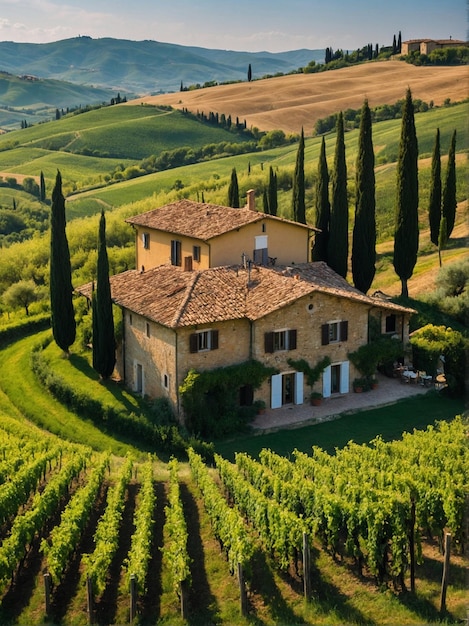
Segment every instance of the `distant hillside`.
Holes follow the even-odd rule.
[[[15,129],[20,127],[21,122],[26,121],[28,125],[35,124],[53,118],[56,109],[65,109],[105,102],[109,102],[117,93],[110,90],[81,85],[50,79],[38,79],[29,75],[17,76],[0,71],[0,129]]]
[[[440,106],[447,100],[460,103],[468,98],[468,66],[415,66],[398,60],[371,62],[330,71],[308,74],[301,73],[264,80],[227,85],[221,85],[204,89],[141,98],[128,104],[143,102],[159,105],[164,104],[193,111],[216,112],[246,120],[248,127],[256,127],[263,131],[277,129],[298,133],[303,128],[310,136],[316,120],[347,109],[360,109],[366,97],[371,107],[394,103],[404,98],[407,87],[411,88],[413,98]]]
[[[253,78],[261,77],[267,74],[286,73],[308,64],[311,60],[324,61],[324,50],[300,50],[278,53],[261,52],[255,53],[220,50],[191,47],[153,41],[134,41],[109,38],[95,39],[84,36],[55,42],[43,44],[0,42],[0,71],[6,71],[16,75],[30,74],[43,78],[50,78],[138,94],[162,92],[179,90],[181,81],[186,85],[215,81],[220,82],[246,80],[248,67],[251,62]]]

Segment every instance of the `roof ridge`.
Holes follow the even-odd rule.
[[[177,310],[173,319],[173,327],[177,327],[186,309],[188,303],[194,290],[196,284],[202,272],[198,270],[194,272],[194,275],[189,282],[188,286],[186,286],[186,294],[179,308],[179,312]]]

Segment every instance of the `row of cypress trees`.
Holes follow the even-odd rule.
[[[316,234],[312,255],[313,261],[325,261],[339,274],[345,278],[347,274],[348,250],[348,230],[347,169],[346,169],[343,113],[338,115],[333,174],[329,177],[323,136],[319,159],[315,206],[315,227],[322,231]],[[417,259],[419,240],[418,207],[419,197],[418,174],[418,144],[415,126],[413,101],[409,88],[403,105],[401,132],[397,169],[393,266],[401,281],[401,296],[408,296],[408,281],[412,275]],[[375,275],[376,245],[375,163],[372,136],[372,120],[369,106],[366,99],[361,110],[355,185],[356,191],[351,260],[353,284],[365,294],[371,286]],[[439,148],[439,131],[437,131],[432,164],[432,180],[429,213],[432,242],[441,248],[449,237],[454,226],[456,210],[456,179],[455,158],[456,130],[453,134],[449,152],[448,164],[443,194],[441,190],[441,170]],[[302,131],[298,148],[293,184],[292,209],[295,220],[305,224],[304,135]],[[329,199],[329,182],[331,186],[331,203]]]
[[[52,332],[56,344],[68,355],[76,336],[76,324],[73,303],[73,289],[71,277],[71,266],[69,248],[66,233],[65,200],[62,191],[62,177],[58,170],[54,188],[52,193],[51,214],[50,267],[50,299]],[[99,225],[98,244],[97,277],[96,288],[92,293],[93,367],[103,379],[109,378],[113,372],[116,360],[115,355],[115,340],[109,272],[109,266],[106,243],[104,210],[102,211]]]

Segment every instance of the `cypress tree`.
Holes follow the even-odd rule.
[[[267,191],[264,187],[263,194],[263,212],[266,214],[270,214],[269,206],[268,195]]]
[[[71,267],[68,243],[66,235],[65,204],[65,199],[62,193],[62,184],[61,173],[57,171],[55,186],[52,193],[51,218],[50,275],[50,291],[51,325],[55,342],[64,352],[68,353],[70,346],[74,343],[76,335],[76,327],[72,297],[73,293],[71,278]]]
[[[436,133],[435,142],[432,157],[431,173],[430,194],[428,211],[429,215],[430,237],[433,244],[438,246],[441,215],[441,202],[442,198],[441,171],[440,148],[440,132],[438,127]]]
[[[302,223],[306,224],[305,207],[305,185],[304,162],[304,150],[305,146],[304,141],[304,132],[302,127],[297,154],[296,162],[293,181],[292,208],[293,216],[293,220]]]
[[[337,127],[336,144],[334,162],[334,168],[332,176],[332,188],[331,211],[327,257],[329,266],[340,275],[345,278],[347,274],[348,252],[348,210],[347,187],[347,173],[345,153],[344,130],[344,126],[343,113],[340,111],[337,122]]]
[[[228,191],[228,206],[234,208],[239,208],[240,204],[239,199],[239,190],[236,169],[232,168],[231,179]]]
[[[400,145],[397,166],[397,192],[394,241],[394,255],[393,262],[395,270],[401,281],[401,295],[408,298],[408,288],[407,281],[412,275],[417,258],[419,239],[418,212],[418,145],[415,127],[414,108],[410,89],[407,89],[403,112]]]
[[[115,345],[114,326],[111,293],[109,277],[109,265],[106,244],[106,225],[104,211],[102,211],[99,226],[96,292],[93,292],[93,311],[93,367],[103,379],[107,379],[113,372],[116,360],[115,355]]]
[[[440,222],[438,242],[439,265],[442,266],[442,261],[441,252],[444,248],[447,242],[447,232],[446,217],[443,216]]]
[[[251,82],[252,78],[252,70],[251,65],[249,62],[247,76],[248,82]]]
[[[312,254],[312,261],[328,261],[327,256],[329,234],[330,222],[329,180],[327,161],[326,156],[325,139],[323,135],[321,146],[318,167],[318,174],[316,194],[316,216],[315,225],[321,232],[316,233]]]
[[[42,171],[40,173],[40,200],[41,202],[45,202],[46,196],[46,192],[44,175]]]
[[[356,189],[355,212],[352,246],[352,274],[355,287],[365,294],[371,286],[375,273],[376,248],[375,181],[371,113],[366,99],[361,112],[359,135],[359,143],[356,168]]]
[[[454,129],[448,155],[448,160],[446,172],[445,181],[443,192],[442,211],[443,216],[446,218],[446,233],[447,239],[449,239],[453,230],[456,216],[456,209],[457,205],[456,194],[456,168],[455,161],[456,139],[456,131]]]
[[[277,184],[277,177],[273,169],[270,165],[269,174],[268,199],[269,211],[271,215],[276,216],[278,209]]]

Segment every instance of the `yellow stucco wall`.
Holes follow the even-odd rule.
[[[136,269],[143,267],[147,269],[171,263],[171,240],[177,240],[181,242],[181,254],[182,264],[184,268],[184,258],[193,255],[193,245],[200,246],[201,250],[201,257],[200,262],[193,261],[193,269],[205,269],[212,267],[237,264],[241,264],[241,259],[243,252],[252,260],[255,246],[255,236],[267,236],[268,250],[268,255],[276,260],[276,264],[287,265],[309,261],[311,244],[308,230],[300,226],[266,219],[243,227],[236,231],[229,232],[205,242],[198,239],[177,235],[138,226],[136,230]],[[149,234],[149,248],[145,249],[143,243],[143,233]]]

